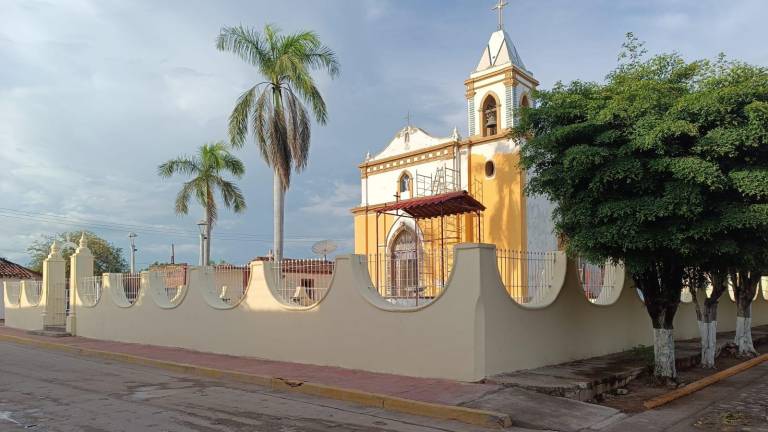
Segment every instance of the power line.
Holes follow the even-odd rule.
[[[155,234],[180,237],[197,238],[198,232],[175,227],[158,226],[107,222],[76,218],[48,213],[24,211],[0,207],[0,217],[21,220],[41,222],[85,228],[91,228],[115,231],[135,231],[147,234]],[[272,240],[252,234],[221,231],[217,231],[216,240],[266,243],[272,243]],[[300,236],[295,237],[287,237],[283,240],[288,243],[306,243],[318,241],[324,239]]]

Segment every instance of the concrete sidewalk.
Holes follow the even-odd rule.
[[[550,396],[520,388],[511,388],[496,384],[465,383],[446,380],[408,377],[323,366],[308,365],[198,352],[184,349],[95,340],[79,337],[64,337],[56,338],[29,334],[23,331],[0,326],[0,340],[66,351],[73,353],[161,367],[200,376],[230,379],[290,391],[295,391],[413,414],[455,420],[497,428],[516,426],[565,431],[574,431],[592,427],[621,415],[617,410],[568,399]]]
[[[652,358],[652,351],[648,351],[651,357],[645,359],[634,350],[614,354],[528,370],[496,375],[488,378],[488,382],[509,387],[523,388],[550,395],[585,401],[591,400],[596,396],[625,386],[648,368],[648,363]],[[700,364],[700,343],[699,338],[675,342],[676,367],[680,370],[688,369]],[[753,327],[752,333],[755,347],[768,342],[768,326]],[[724,347],[733,342],[735,332],[719,332],[717,336],[716,346],[718,355]]]

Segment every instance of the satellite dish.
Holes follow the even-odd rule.
[[[324,240],[316,243],[312,246],[312,250],[317,256],[322,255],[324,260],[326,260],[327,255],[337,250],[338,246],[333,240]]]

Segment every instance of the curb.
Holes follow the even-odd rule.
[[[261,386],[280,391],[300,393],[348,402],[397,412],[460,422],[490,428],[500,429],[512,426],[511,416],[502,413],[450,405],[444,405],[349,389],[277,377],[272,377],[161,360],[127,354],[76,347],[64,344],[0,334],[0,341],[4,341],[46,349],[62,351],[78,355],[158,368],[170,371],[212,379],[227,379],[243,383]]]
[[[718,372],[687,385],[681,388],[648,400],[643,403],[644,407],[648,409],[653,409],[662,406],[685,396],[689,395],[717,382],[747,370],[768,360],[768,354],[764,354],[757,357],[738,364],[727,369]]]

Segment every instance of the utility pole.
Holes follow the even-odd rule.
[[[197,224],[200,232],[200,251],[199,266],[207,266],[208,264],[205,259],[207,250],[207,244],[206,239],[207,241],[206,230],[208,224],[206,220],[202,220]]]
[[[171,264],[175,264],[175,246],[172,242],[171,247],[171,253],[170,262]]]
[[[135,239],[138,235],[132,232],[128,234],[131,244],[130,268],[130,272],[131,274],[135,274],[136,273],[135,262],[135,252],[138,250],[135,246]]]

